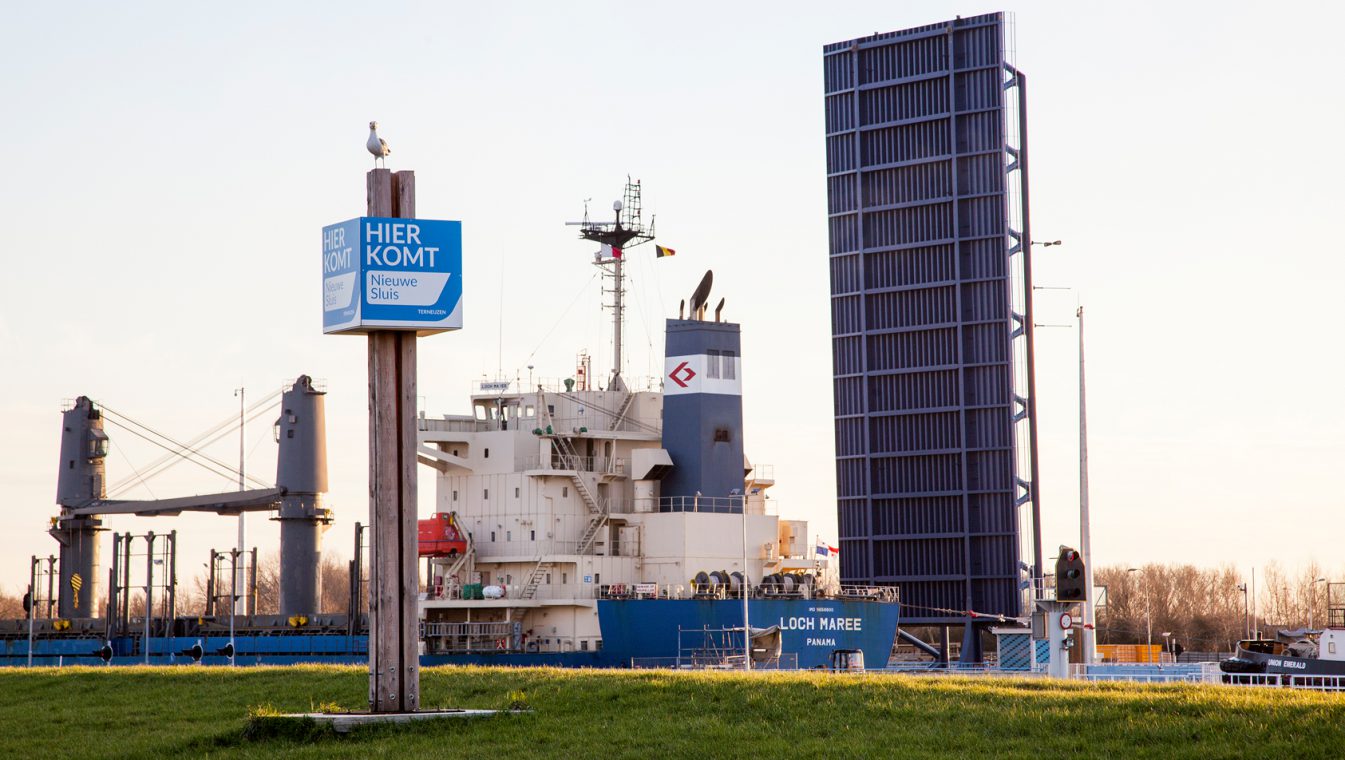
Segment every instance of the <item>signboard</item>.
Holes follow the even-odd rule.
[[[455,221],[369,217],[362,217],[323,227],[323,333],[366,333],[378,330],[414,330],[419,336],[462,328],[462,265],[461,222]]]

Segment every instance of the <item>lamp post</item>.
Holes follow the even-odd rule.
[[[1249,639],[1251,638],[1248,586],[1245,582],[1237,586],[1237,589],[1243,592],[1244,596],[1244,636]]]
[[[1326,577],[1317,578],[1310,584],[1309,603],[1309,630],[1314,629],[1315,594],[1316,584],[1327,581]]]
[[[1062,241],[1032,241],[1029,235],[1028,244],[1023,249],[1025,255],[1023,260],[1025,289],[1024,315],[1026,335],[1027,401],[1027,411],[1031,432],[1029,439],[1030,472],[1033,543],[1034,580],[1040,581],[1044,576],[1041,528],[1041,512],[1039,488],[1039,464],[1037,436],[1038,422],[1036,403],[1034,318],[1031,254],[1032,246],[1040,245],[1046,247],[1062,245]],[[1025,219],[1024,232],[1029,231]]]
[[[1150,604],[1147,582],[1146,583],[1140,575],[1142,587],[1144,591],[1146,622],[1146,662],[1151,661],[1152,633],[1151,602]],[[1127,573],[1134,573],[1139,572],[1140,568],[1132,568],[1127,568]]]

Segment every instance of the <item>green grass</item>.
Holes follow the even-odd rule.
[[[486,708],[525,704],[533,713],[363,729],[341,737],[313,727],[297,731],[258,730],[269,713],[329,708],[365,709],[367,674],[354,667],[238,668],[139,668],[0,670],[0,758],[222,757],[336,758],[341,757],[535,757],[555,760],[637,758],[955,757],[1270,758],[1345,757],[1345,695],[1222,687],[1091,685],[1034,680],[800,673],[741,675],[539,669],[429,668],[422,675],[423,705]]]

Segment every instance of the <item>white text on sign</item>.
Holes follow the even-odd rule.
[[[373,266],[412,266],[431,269],[435,267],[435,258],[440,248],[433,246],[425,246],[420,242],[420,225],[412,223],[378,222],[365,222],[365,264]]]

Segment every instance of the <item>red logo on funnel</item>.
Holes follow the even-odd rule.
[[[688,387],[687,383],[696,376],[695,372],[687,366],[687,362],[683,361],[669,374],[669,378],[678,385],[683,388]]]

